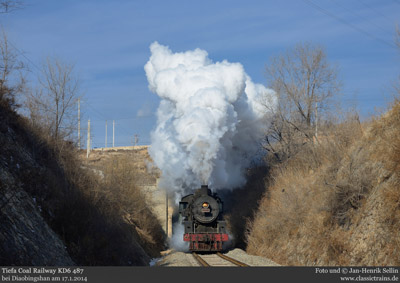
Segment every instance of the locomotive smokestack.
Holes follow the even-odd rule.
[[[207,195],[211,194],[211,191],[208,187],[208,185],[202,185],[200,189],[199,190],[199,194],[203,195]]]

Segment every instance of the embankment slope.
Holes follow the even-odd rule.
[[[113,195],[115,191],[122,192],[123,188],[119,186],[118,190],[101,180],[99,176],[90,170],[85,169],[78,157],[76,150],[70,143],[52,139],[41,130],[31,125],[30,121],[20,116],[6,106],[0,104],[0,143],[1,147],[0,164],[0,265],[113,265],[148,265],[152,256],[157,255],[163,243],[149,243],[155,239],[147,240],[139,233],[149,226],[135,221],[135,217],[126,218],[127,214]],[[150,215],[145,204],[141,204],[142,212],[136,211],[133,203],[131,213]],[[125,201],[140,201],[144,198],[133,196]],[[152,227],[158,228],[158,224],[153,222]],[[148,249],[147,244],[153,247]]]
[[[283,167],[277,168],[272,174],[273,182],[261,201],[259,210],[249,228],[248,243],[248,253],[266,256],[283,265],[400,265],[400,105],[398,100],[389,112],[373,121],[366,127],[359,127],[355,124],[343,125],[336,134],[328,137],[312,150],[313,158],[306,154],[302,154]]]

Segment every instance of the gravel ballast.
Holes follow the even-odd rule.
[[[163,253],[163,257],[156,262],[155,266],[162,267],[199,266],[199,265],[190,253],[186,253],[173,250],[169,250],[164,252]],[[224,254],[237,260],[247,264],[250,266],[278,266],[280,265],[271,260],[267,258],[259,256],[249,255],[244,251],[240,249],[235,249],[224,253]]]

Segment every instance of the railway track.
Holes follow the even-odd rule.
[[[218,252],[219,253],[213,254],[205,254],[201,255],[196,253],[192,253],[192,254],[195,259],[200,265],[200,266],[207,267],[226,267],[230,266],[235,267],[243,267],[250,266],[246,264],[236,260],[232,258]]]

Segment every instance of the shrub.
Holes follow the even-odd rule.
[[[82,163],[78,158],[78,153],[71,143],[66,141],[49,137],[45,131],[32,125],[28,120],[18,115],[11,108],[0,106],[1,125],[0,130],[7,138],[7,144],[3,145],[3,158],[13,158],[22,168],[15,173],[24,190],[35,199],[43,217],[52,229],[58,234],[65,244],[70,255],[74,262],[80,265],[147,265],[150,259],[149,254],[153,256],[158,253],[162,245],[162,239],[158,238],[152,239],[155,248],[144,250],[141,245],[145,246],[151,242],[143,239],[142,231],[148,227],[159,227],[158,223],[154,221],[147,226],[142,222],[128,222],[123,217],[123,209],[133,204],[130,210],[132,214],[143,215],[151,219],[150,214],[139,194],[134,194],[129,198],[123,199],[123,195],[115,197],[114,193],[120,193],[124,189],[117,185],[117,192],[108,184],[103,182],[90,170],[85,169]],[[124,208],[118,202],[123,200]],[[132,184],[136,181],[130,178]]]

